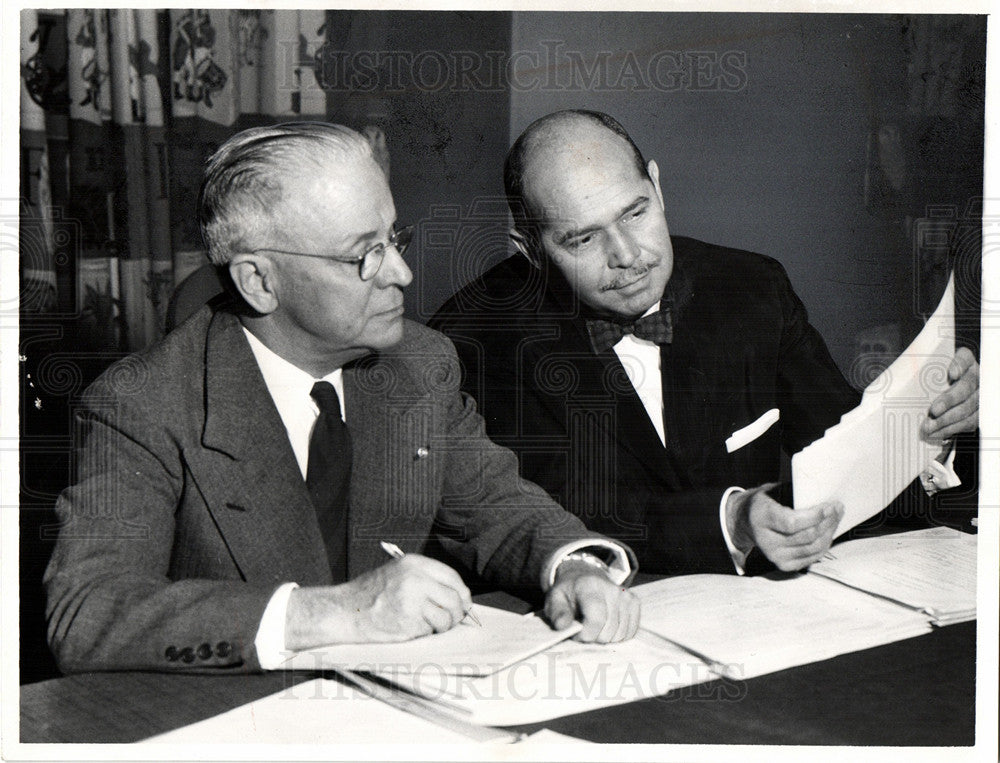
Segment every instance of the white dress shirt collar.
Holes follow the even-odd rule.
[[[333,385],[340,400],[342,417],[347,421],[342,369],[338,369],[318,380],[272,351],[243,326],[245,333],[268,390],[284,425],[303,477],[307,475],[309,441],[313,426],[320,410],[311,396],[312,386],[318,381],[327,381]]]

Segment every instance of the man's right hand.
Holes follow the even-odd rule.
[[[843,506],[838,502],[823,503],[804,509],[793,509],[777,502],[766,493],[778,483],[771,483],[730,496],[727,505],[727,528],[735,546],[747,552],[755,546],[781,571],[793,571],[803,569],[822,558],[831,545],[834,533],[843,515]]]
[[[298,588],[292,591],[286,612],[285,643],[287,649],[297,651],[330,644],[346,643],[399,642],[436,632],[447,631],[462,620],[472,603],[470,592],[456,571],[441,562],[419,555],[407,555],[340,585]]]

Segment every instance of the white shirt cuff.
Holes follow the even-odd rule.
[[[956,452],[953,446],[949,445],[946,452],[946,457],[944,452],[935,459],[931,461],[927,468],[920,475],[921,485],[930,497],[942,490],[950,489],[962,485],[961,480],[955,472],[953,468]]]
[[[560,564],[572,553],[592,549],[611,550],[614,554],[614,558],[608,566],[608,571],[611,581],[617,585],[621,585],[631,576],[632,572],[627,553],[620,545],[611,541],[595,538],[585,538],[561,546],[553,553],[543,567],[541,575],[541,586],[543,591],[548,591],[555,582],[556,573]]]
[[[263,670],[276,670],[291,656],[285,648],[285,625],[287,608],[291,592],[299,587],[297,583],[291,582],[280,585],[273,594],[263,613],[254,643],[260,665]]]
[[[730,496],[739,493],[746,492],[742,487],[733,486],[727,489],[724,493],[720,502],[719,513],[720,523],[722,534],[737,574],[741,575],[745,575],[745,566],[747,557],[749,552],[740,551],[734,544],[728,530],[727,523],[727,505]]]

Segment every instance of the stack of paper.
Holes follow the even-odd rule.
[[[823,561],[812,566],[809,572],[894,601],[927,614],[935,625],[946,625],[976,618],[976,561],[977,537],[944,526],[908,533],[856,540],[834,546]]]
[[[747,678],[919,635],[931,630],[926,616],[859,592],[817,576],[805,574],[779,579],[755,578],[721,575],[694,575],[671,578],[635,588],[642,601],[643,627],[704,657],[707,661],[720,664],[731,678]]]
[[[483,627],[463,623],[446,632],[403,643],[329,646],[295,654],[282,667],[286,669],[343,671],[350,678],[350,671],[383,679],[425,700],[432,700],[450,717],[478,724],[495,726],[538,722],[601,707],[651,697],[717,677],[704,662],[684,650],[647,633],[626,643],[607,645],[584,644],[567,640],[583,627],[578,623],[562,631],[554,631],[539,615],[520,615],[477,604],[474,610]]]
[[[919,430],[931,402],[948,387],[947,369],[954,354],[954,279],[953,275],[937,308],[908,349],[866,388],[859,406],[846,414],[818,440],[792,457],[794,505],[799,508],[812,506],[825,501],[837,500],[843,503],[846,511],[835,533],[835,538],[885,508],[927,467],[942,450],[941,444],[930,444],[920,439]]]

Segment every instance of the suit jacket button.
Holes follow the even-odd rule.
[[[216,655],[221,658],[225,658],[231,653],[232,649],[231,644],[226,641],[220,641],[216,646]]]
[[[430,453],[429,448],[422,446],[416,449],[416,459],[424,459],[428,457]]]
[[[193,648],[189,647],[186,647],[181,651],[180,656],[181,660],[186,663],[192,663],[195,659],[195,654]]]
[[[211,645],[207,643],[203,643],[198,647],[197,651],[197,655],[199,659],[203,660],[207,660],[212,657],[213,652],[212,651]]]
[[[167,660],[172,662],[177,661],[180,656],[180,653],[176,646],[172,645],[166,648],[164,655]]]

